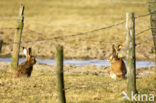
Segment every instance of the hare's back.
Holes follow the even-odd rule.
[[[30,63],[25,62],[23,63],[21,63],[17,68],[17,73],[27,74],[28,72],[32,70],[32,65],[28,64]]]

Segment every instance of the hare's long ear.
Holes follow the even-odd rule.
[[[119,44],[116,49],[116,54],[118,57],[118,53],[121,49],[121,45]]]
[[[118,50],[119,51],[120,51],[122,46],[119,44],[117,48]]]
[[[31,57],[31,48],[27,48],[26,51],[26,60],[29,61]]]
[[[114,43],[112,46],[112,54],[115,55],[116,55],[116,51]]]
[[[31,55],[31,48],[28,48],[28,55]]]
[[[27,55],[27,49],[25,47],[21,47],[23,48],[23,52],[26,57]]]

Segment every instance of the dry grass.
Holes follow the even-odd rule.
[[[75,34],[84,32],[92,30],[110,25],[121,22],[125,19],[126,12],[135,12],[135,16],[149,13],[148,12],[148,5],[128,4],[106,2],[103,0],[95,0],[91,2],[88,0],[43,0],[45,1],[37,0],[17,0],[11,1],[5,0],[1,0],[0,5],[1,6],[0,11],[0,17],[13,17],[18,16],[19,6],[22,2],[25,6],[25,21],[22,41],[29,41],[40,40],[48,38],[61,37],[61,39],[55,40],[57,39],[47,41],[28,43],[22,43],[22,46],[32,46],[34,49],[33,53],[37,56],[40,57],[54,58],[54,52],[55,54],[54,48],[56,44],[61,44],[65,46],[65,58],[78,58],[85,59],[89,58],[104,59],[109,53],[111,45],[104,42],[117,42],[123,44],[125,47],[125,24],[121,25],[121,26],[108,29],[86,34],[82,36],[68,37],[63,37],[63,36]],[[150,41],[142,45],[137,47],[137,53],[138,51],[137,58],[140,59],[149,59],[147,60],[153,59],[153,53],[151,53],[152,46],[153,44],[151,39]],[[136,20],[136,33],[137,33],[150,27],[149,16],[137,19]],[[0,29],[1,33],[0,34],[0,38],[4,39],[5,42],[9,42],[13,41],[13,36],[15,32],[15,29]],[[16,28],[16,19],[7,20],[9,19],[0,19],[0,28],[9,28],[7,27]],[[6,45],[2,50],[2,55],[11,55],[12,45]],[[151,35],[151,31],[146,31],[143,35],[138,37],[136,40],[137,43],[144,40]],[[137,1],[144,2],[149,0],[139,0]],[[147,24],[143,24],[141,23],[147,22]],[[121,54],[125,56],[125,53]],[[140,50],[142,52],[140,55]],[[136,1],[132,0],[130,1]]]
[[[51,38],[75,34],[92,30],[117,23],[125,20],[125,16],[126,12],[134,11],[136,16],[148,13],[147,5],[129,4],[121,4],[119,3],[115,4],[111,2],[106,2],[103,0],[92,0],[92,2],[89,0],[0,0],[0,36],[5,42],[9,42],[13,41],[13,37],[16,29],[3,29],[6,28],[16,28],[16,19],[1,19],[1,17],[14,17],[18,15],[19,6],[22,2],[25,6],[25,21],[22,41],[40,40],[42,39]],[[65,87],[70,89],[66,90],[67,103],[121,103],[121,91],[126,91],[126,79],[118,82],[106,83],[112,81],[106,74],[107,71],[99,71],[105,69],[104,67],[89,67],[89,70],[84,67],[79,70],[69,73],[65,73]],[[86,59],[89,58],[104,59],[109,53],[111,46],[112,45],[103,43],[104,42],[113,42],[117,41],[124,44],[125,40],[125,25],[121,25],[121,26],[109,29],[87,34],[82,36],[68,37],[57,40],[46,41],[29,43],[22,43],[22,46],[29,46],[33,47],[33,54],[37,56],[45,57],[50,58],[54,58],[55,52],[54,48],[57,43],[64,45],[65,58],[82,58]],[[34,70],[31,78],[27,79],[23,78],[12,78],[9,73],[5,72],[0,72],[0,103],[19,103],[23,102],[28,103],[57,103],[56,84],[56,78],[53,72],[45,71],[43,70],[50,68],[55,68],[48,66],[43,66],[43,67],[39,65],[35,67],[44,69],[42,70]],[[155,79],[153,75],[138,79],[137,80],[137,86],[138,90],[142,93],[156,93],[155,86]],[[151,51],[153,44],[151,40],[147,43],[137,47],[137,57],[145,59],[153,59],[153,54]],[[136,33],[148,28],[150,24],[149,21],[149,16],[137,19],[136,20]],[[10,55],[12,50],[12,45],[5,45],[2,49],[2,55]],[[151,36],[151,32],[149,31],[143,34],[142,36],[138,37],[136,41],[137,43],[144,40],[149,36]],[[139,24],[139,23],[141,23],[147,21],[147,24]],[[3,67],[9,68],[7,64]],[[67,68],[77,68],[71,66]],[[147,0],[137,0],[140,1],[149,1]],[[82,87],[84,88],[74,88],[75,87]],[[50,25],[48,24],[54,24],[54,26]],[[81,73],[82,69],[85,71]],[[134,0],[128,0],[131,1],[136,1]]]
[[[122,91],[126,91],[127,85],[126,87],[127,80],[113,80],[109,77],[108,76],[108,72],[109,68],[106,67],[89,65],[84,67],[69,66],[65,66],[65,71],[64,76],[65,80],[66,96],[67,103],[106,103],[110,102],[111,103],[128,103],[122,99]],[[0,103],[33,103],[57,103],[58,97],[57,99],[56,79],[55,66],[52,66],[40,64],[36,64],[34,68],[34,70],[31,77],[27,79],[28,78],[13,78],[10,73],[4,71],[0,73]],[[137,69],[137,89],[140,93],[141,94],[152,94],[156,95],[156,85],[154,72],[154,68],[141,68]],[[8,69],[8,67],[4,66],[4,70]],[[0,65],[10,65],[5,63]],[[141,75],[142,72],[145,75]]]

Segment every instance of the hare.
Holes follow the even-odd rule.
[[[16,75],[15,73],[16,77],[30,77],[31,75],[32,69],[33,71],[33,66],[36,62],[35,57],[31,56],[31,48],[27,48],[23,47],[23,52],[26,57],[26,61],[18,65],[18,67],[16,69]]]
[[[109,55],[107,60],[111,63],[110,70],[110,76],[112,79],[116,79],[117,77],[121,78],[125,78],[126,72],[127,74],[126,66],[123,60],[121,60],[123,59],[118,57],[118,52],[120,49],[120,45],[118,45],[118,49],[117,47],[116,49],[114,43],[112,46],[112,53],[110,56]]]

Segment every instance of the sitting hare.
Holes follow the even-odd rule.
[[[36,62],[35,57],[31,56],[31,48],[27,48],[23,47],[23,53],[24,53],[26,57],[26,61],[18,65],[18,67],[16,69],[16,77],[30,77],[31,75],[32,69],[33,71],[33,66]]]
[[[116,79],[117,77],[121,78],[125,78],[126,72],[127,74],[126,66],[124,62],[121,58],[118,57],[118,52],[120,49],[120,44],[117,49],[116,47],[115,49],[115,45],[113,43],[112,48],[112,54],[108,57],[108,61],[111,63],[110,70],[110,76],[112,79]]]

